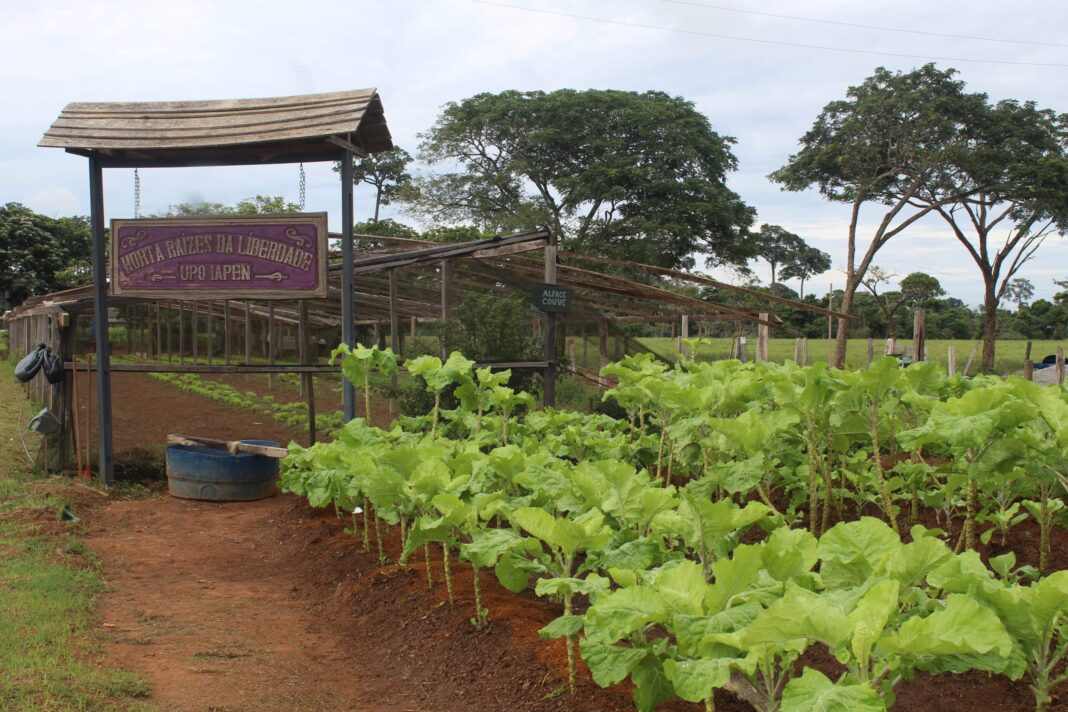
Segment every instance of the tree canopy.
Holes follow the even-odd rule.
[[[198,200],[171,205],[164,211],[151,217],[193,217],[203,215],[248,215],[302,212],[299,204],[288,201],[282,196],[269,196],[257,195],[242,200],[231,206],[223,203]]]
[[[372,222],[378,222],[381,206],[390,204],[398,194],[411,181],[411,176],[406,169],[413,159],[409,153],[398,146],[388,151],[376,154],[370,154],[360,158],[354,162],[353,179],[354,183],[364,183],[371,186],[375,191],[375,207]],[[334,170],[340,170],[337,165]]]
[[[984,323],[982,369],[992,370],[995,357],[998,307],[1009,292],[1015,276],[1050,235],[1063,234],[1068,225],[1068,116],[1039,108],[1032,102],[1001,101],[994,106],[984,99],[971,116],[968,135],[949,163],[930,180],[918,197],[938,212],[979,269],[984,283]]]
[[[754,252],[747,234],[754,211],[726,186],[726,174],[737,166],[730,138],[719,135],[689,101],[660,92],[634,92],[603,90],[561,90],[548,93],[538,91],[485,93],[446,106],[434,125],[422,136],[419,157],[442,170],[417,179],[407,199],[412,210],[434,224],[469,223],[484,231],[507,232],[549,228],[563,246],[596,254],[674,268],[692,268],[695,254],[713,263],[743,264]]]
[[[803,299],[805,282],[810,278],[823,273],[831,268],[831,258],[829,254],[817,248],[806,245],[803,249],[796,253],[790,261],[784,264],[779,276],[783,279],[798,279],[800,283],[799,295]]]
[[[778,225],[762,224],[756,235],[755,243],[758,257],[768,263],[772,272],[771,283],[774,287],[781,277],[785,279],[798,278],[801,282],[801,295],[803,295],[805,281],[810,277],[830,269],[831,261],[828,254],[810,246],[797,234],[790,232]]]
[[[970,128],[986,104],[984,95],[966,93],[954,70],[940,70],[930,64],[908,72],[892,72],[882,67],[860,85],[848,88],[847,97],[827,104],[801,140],[801,150],[770,177],[788,190],[816,189],[829,200],[850,205],[846,263],[846,282],[841,310],[850,312],[856,292],[876,253],[885,243],[936,208],[958,197],[952,189],[940,192],[934,202],[919,202],[916,197],[939,176],[949,170],[967,143]],[[877,206],[881,213],[866,245],[857,242],[864,206]],[[844,366],[848,323],[839,319],[835,359],[837,366]]]
[[[0,312],[23,303],[26,298],[76,286],[87,278],[90,259],[90,233],[88,219],[84,217],[51,218],[37,213],[18,203],[9,203],[0,208]]]

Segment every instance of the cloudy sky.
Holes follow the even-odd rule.
[[[0,79],[7,107],[0,115],[0,203],[17,201],[48,215],[87,214],[87,162],[57,149],[35,148],[40,136],[67,102],[247,98],[378,87],[396,143],[412,150],[443,104],[485,91],[573,88],[656,89],[691,99],[720,133],[735,137],[740,167],[728,182],[759,213],[758,220],[783,225],[831,254],[836,268],[811,283],[815,291],[842,284],[848,208],[824,202],[816,193],[785,194],[765,177],[787,159],[822,107],[871,74],[876,66],[907,70],[929,61],[958,69],[969,89],[1068,112],[1068,44],[1061,1],[901,0],[893,3],[847,0],[443,0],[255,2],[184,0],[50,0],[46,4],[0,0]],[[142,171],[143,212],[150,213],[189,199],[230,202],[259,193],[297,198],[297,166],[156,170]],[[920,269],[938,277],[950,293],[976,305],[982,297],[978,270],[944,228],[933,220],[915,226],[883,248],[875,263],[901,276]],[[1021,274],[1035,282],[1037,297],[1053,294],[1052,279],[1068,277],[1068,238],[1052,238]],[[308,210],[329,210],[334,228],[339,215],[338,180],[328,164],[308,165]],[[107,218],[133,216],[133,172],[115,169],[105,172]],[[367,218],[372,205],[369,192],[357,188],[357,218]]]

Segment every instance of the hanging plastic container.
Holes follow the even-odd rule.
[[[30,382],[41,368],[43,364],[47,347],[44,343],[39,343],[34,351],[30,352],[17,363],[14,373],[15,377],[21,382]]]
[[[166,453],[166,469],[169,494],[180,498],[211,501],[247,501],[265,498],[277,494],[277,480],[279,472],[279,461],[275,458],[245,453],[231,454],[226,449],[184,445],[168,445]],[[256,440],[242,440],[246,444],[278,446],[277,442]]]
[[[58,433],[61,427],[61,421],[47,408],[45,408],[31,418],[28,424],[28,429],[32,431],[38,432],[46,436]]]

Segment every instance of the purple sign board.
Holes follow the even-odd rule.
[[[216,299],[239,298],[274,299],[321,298],[327,295],[327,213],[300,214],[113,220],[111,228],[111,294],[115,296],[188,299]]]

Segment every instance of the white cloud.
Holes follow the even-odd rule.
[[[878,65],[907,70],[925,60],[820,51],[643,29],[489,6],[467,0],[325,0],[318,2],[195,0],[53,0],[48,3],[5,3],[5,21],[0,27],[0,76],[6,101],[0,116],[0,203],[17,200],[45,213],[87,212],[85,161],[54,149],[37,149],[37,141],[65,103],[77,100],[151,100],[268,96],[378,86],[396,142],[412,150],[443,104],[487,90],[577,88],[659,89],[691,99],[721,133],[736,137],[740,171],[730,177],[730,186],[759,211],[759,221],[786,225],[843,263],[848,207],[824,202],[815,192],[785,193],[765,178],[792,153],[822,106],[864,79]],[[846,47],[871,51],[1009,61],[1068,62],[1064,49],[925,36],[801,22],[703,9],[654,0],[500,0],[506,4],[763,40]],[[1026,12],[996,0],[975,0],[963,14],[958,3],[904,0],[891,4],[856,3],[849,0],[764,0],[733,7],[949,33],[1054,41],[1063,9],[1055,0],[1029,2]],[[144,211],[153,213],[196,193],[209,200],[232,201],[257,193],[296,196],[296,166],[142,171]],[[926,221],[888,244],[876,262],[903,273],[924,267],[952,286],[955,296],[974,303],[980,294],[978,271],[953,239],[936,222]],[[1068,110],[1068,86],[1059,81],[1065,70],[978,63],[940,62],[959,69],[969,88],[999,98],[1031,99],[1061,111]],[[308,209],[329,211],[337,226],[339,199],[338,179],[328,164],[308,165]],[[1034,280],[1038,296],[1049,294],[1068,247],[1052,243],[1021,274]],[[105,182],[108,217],[132,214],[131,171],[107,171]],[[371,210],[368,192],[357,189],[357,217]],[[842,277],[833,271],[812,283],[813,292]]]

